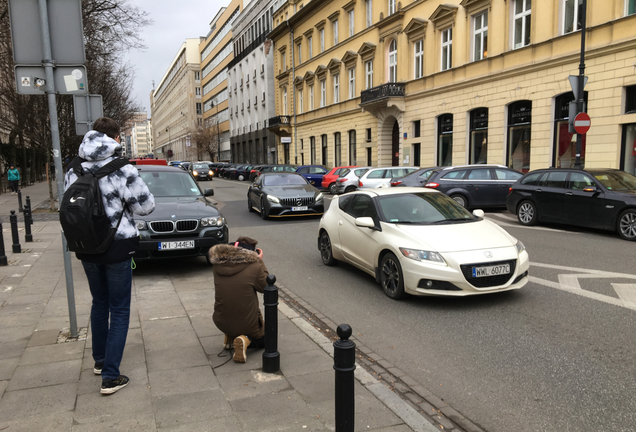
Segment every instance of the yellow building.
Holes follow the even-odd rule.
[[[278,135],[279,162],[316,163],[332,166],[351,164],[429,166],[474,163],[498,163],[523,171],[551,166],[573,166],[575,137],[568,131],[568,105],[574,98],[567,76],[579,74],[582,0],[420,0],[411,2],[391,0],[289,1],[274,15],[274,29],[270,34],[275,50],[276,117],[269,120],[269,128]],[[585,166],[622,168],[634,173],[636,118],[636,0],[587,0],[585,74],[589,79],[584,91],[592,126],[585,137],[582,156]]]

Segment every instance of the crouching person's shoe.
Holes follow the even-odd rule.
[[[121,374],[119,377],[113,380],[107,378],[102,380],[101,394],[107,395],[112,394],[116,392],[126,386],[129,382],[129,378]]]
[[[250,341],[247,336],[241,335],[234,339],[234,343],[233,341],[235,352],[233,358],[235,362],[242,363],[246,363],[246,348],[250,345]]]
[[[232,347],[233,346],[232,341],[229,335],[225,334],[224,337],[223,349],[230,350]]]

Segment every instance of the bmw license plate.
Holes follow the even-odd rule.
[[[493,276],[501,275],[510,273],[510,264],[506,264],[502,265],[498,265],[482,267],[473,267],[472,272],[473,278]]]
[[[299,206],[297,207],[292,207],[291,210],[294,211],[304,211],[308,210],[308,206]]]
[[[158,245],[158,249],[161,250],[187,249],[192,249],[195,247],[195,243],[192,239],[191,241],[186,241],[164,242],[160,242]]]

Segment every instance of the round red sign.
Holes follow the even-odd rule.
[[[579,134],[583,134],[587,133],[590,128],[591,124],[591,119],[587,113],[582,112],[577,114],[574,120],[574,127],[575,131]]]

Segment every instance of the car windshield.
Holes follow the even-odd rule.
[[[156,197],[170,197],[193,196],[200,196],[201,192],[198,186],[189,174],[181,172],[155,172],[141,171],[140,175],[152,194]]]
[[[193,168],[193,169],[198,170],[209,170],[209,166],[206,164],[195,164]]]
[[[294,174],[295,175],[277,175],[265,176],[263,179],[263,186],[275,186],[298,185],[303,185],[307,184],[306,180],[302,176]]]
[[[612,171],[610,172],[591,172],[591,174],[609,190],[619,191],[636,190],[636,178],[634,175],[621,171]]]
[[[469,222],[479,220],[467,210],[455,203],[455,201],[440,193],[405,193],[407,194],[386,195],[378,198],[379,205],[384,217],[383,221],[391,223],[424,224],[436,224]]]

